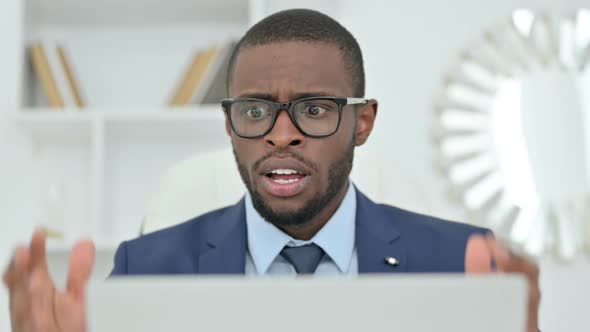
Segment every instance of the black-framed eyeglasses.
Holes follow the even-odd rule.
[[[281,103],[255,98],[239,98],[222,100],[222,106],[230,122],[232,129],[236,135],[245,138],[258,138],[266,135],[272,130],[281,111],[286,111],[297,129],[306,136],[317,138],[326,137],[335,134],[340,126],[342,110],[345,105],[366,104],[369,100],[362,98],[328,97],[311,97],[297,100],[287,103]]]

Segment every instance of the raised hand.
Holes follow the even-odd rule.
[[[538,313],[541,295],[539,285],[539,269],[537,265],[529,259],[511,252],[504,247],[493,235],[474,235],[469,238],[466,251],[465,266],[467,273],[491,273],[495,272],[504,273],[521,273],[527,278],[529,286],[528,291],[528,309],[527,332],[538,332]]]
[[[67,281],[67,286],[65,290],[58,290],[49,273],[45,249],[46,233],[40,230],[35,232],[28,247],[24,246],[18,248],[3,277],[4,282],[9,291],[10,301],[10,312],[13,332],[81,332],[86,331],[85,291],[87,282],[91,274],[95,253],[94,245],[90,240],[79,241],[72,250]]]

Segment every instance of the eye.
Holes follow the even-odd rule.
[[[248,118],[256,120],[265,117],[268,113],[266,110],[259,107],[254,106],[244,109],[243,112],[246,116]]]
[[[304,112],[307,116],[312,117],[321,117],[324,113],[328,111],[326,108],[319,105],[307,105],[304,110]]]

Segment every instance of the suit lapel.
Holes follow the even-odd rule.
[[[391,217],[386,215],[381,207],[370,200],[357,189],[356,235],[355,235],[359,274],[366,273],[385,273],[408,272],[408,262],[405,248],[400,240],[401,234],[395,227]],[[198,263],[198,273],[205,274],[244,274],[247,245],[247,235],[244,200],[243,199],[235,205],[228,208],[222,215],[202,229],[200,236],[204,240],[199,250]],[[385,262],[386,257],[394,257],[399,263],[396,267]]]
[[[358,273],[387,273],[406,272],[408,268],[408,262],[405,248],[400,240],[401,234],[394,226],[394,222],[386,215],[384,210],[357,190],[356,234],[356,243],[358,262]],[[388,257],[395,258],[398,262],[396,266],[385,263]]]
[[[199,251],[201,253],[198,259],[198,273],[205,274],[244,274],[247,243],[244,198],[235,205],[227,208],[221,216],[215,218],[213,222],[208,223],[202,231],[201,239],[204,239],[202,246]]]

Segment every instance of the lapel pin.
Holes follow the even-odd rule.
[[[392,266],[397,266],[399,265],[399,261],[394,257],[390,256],[386,257],[385,258],[385,263]]]

